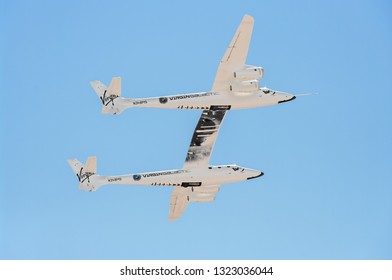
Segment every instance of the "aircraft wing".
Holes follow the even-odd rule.
[[[186,158],[183,169],[192,169],[196,168],[207,167],[219,130],[221,124],[225,115],[226,111],[230,109],[230,105],[223,105],[221,106],[211,106],[209,110],[203,110],[203,111],[195,129]]]
[[[226,111],[230,109],[230,106],[226,105],[219,106],[211,106],[209,110],[203,110],[203,111],[194,131],[183,169],[193,169],[207,167],[219,130],[221,124],[224,118]],[[206,202],[213,201],[220,188],[214,185],[215,186],[202,186],[195,188],[186,188],[178,186],[173,189],[170,203],[169,220],[173,221],[178,219],[186,209],[190,201],[197,202]]]
[[[187,207],[189,203],[189,201],[188,197],[182,187],[175,187],[172,193],[170,204],[169,216],[169,220],[172,221],[176,220],[180,217]]]
[[[216,193],[221,189],[218,185],[213,185],[211,186],[203,186],[195,188],[192,191],[190,188],[176,187],[174,188],[171,199],[170,204],[169,216],[169,220],[172,221],[179,219],[187,207],[190,202],[209,202],[215,200]]]
[[[221,61],[219,65],[215,80],[211,92],[220,92],[227,91],[228,86],[232,81],[234,79],[233,72],[244,68],[246,61],[254,23],[253,16],[245,15],[234,36]]]

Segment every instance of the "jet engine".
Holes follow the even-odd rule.
[[[229,88],[230,88],[230,91],[237,92],[250,92],[259,90],[260,86],[260,85],[259,81],[255,80],[252,80],[248,81],[244,81],[236,83],[231,84]]]
[[[264,70],[262,67],[250,66],[245,66],[245,68],[234,72],[233,74],[236,79],[243,81],[253,80],[257,79],[261,79],[264,75]]]
[[[215,195],[220,189],[220,187],[218,186],[204,186],[206,187],[194,188],[193,190],[190,194],[190,200],[193,202],[210,202],[215,200]]]
[[[190,201],[195,202],[210,202],[215,200],[215,195],[211,194],[195,194],[189,197],[189,199]]]

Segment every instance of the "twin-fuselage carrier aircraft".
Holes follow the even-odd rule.
[[[107,114],[119,114],[127,108],[136,107],[165,108],[203,110],[194,132],[184,165],[181,169],[116,176],[101,176],[96,174],[96,157],[89,157],[85,165],[75,159],[67,160],[80,181],[79,188],[88,191],[95,191],[101,186],[107,184],[121,184],[155,186],[174,186],[170,204],[169,219],[176,220],[180,217],[190,202],[208,202],[213,201],[222,184],[248,180],[262,176],[263,172],[231,164],[214,166],[208,164],[221,125],[227,110],[267,106],[289,101],[295,99],[295,96],[260,86],[258,79],[263,77],[264,71],[262,67],[249,66],[245,64],[254,22],[251,16],[245,15],[220,63],[212,89],[208,92],[185,94],[152,98],[121,98],[121,77],[114,77],[108,88],[99,81],[90,82],[103,104],[102,113]]]

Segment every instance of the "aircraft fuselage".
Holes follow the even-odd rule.
[[[115,101],[118,105],[120,102],[122,108],[137,107],[160,108],[183,109],[204,110],[209,108],[213,105],[229,105],[231,109],[238,109],[259,107],[264,106],[268,106],[289,101],[295,99],[295,96],[285,93],[265,88],[261,88],[259,91],[251,92],[231,92],[227,93],[213,92],[206,92],[183,94],[168,96],[145,98],[123,98],[119,97]]]
[[[111,184],[144,185],[142,186],[179,186],[187,188],[190,187],[196,187],[216,185],[242,181],[259,177],[263,175],[263,173],[257,170],[242,167],[235,165],[226,165],[222,166],[210,166],[206,168],[192,169],[191,170],[181,169],[152,172],[134,174],[115,176],[93,176],[90,178],[90,182],[84,182],[95,190],[94,185]]]

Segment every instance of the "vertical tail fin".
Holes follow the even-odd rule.
[[[87,173],[96,174],[96,168],[97,170],[96,165],[97,165],[96,161],[96,157],[95,156],[92,156],[88,157],[88,158],[86,162],[85,169],[86,174]]]
[[[113,77],[109,86],[110,87],[106,87],[102,82],[98,81],[91,81],[90,84],[93,88],[100,99],[102,103],[103,107],[101,112],[104,114],[120,114],[125,108],[121,98],[121,77]]]
[[[87,159],[85,166],[79,160],[75,159],[73,159],[67,160],[72,169],[76,175],[79,181],[79,189],[82,189],[88,191],[94,191],[98,189],[102,184],[103,183],[100,183],[98,179],[99,177],[96,173],[96,156],[92,156]]]

